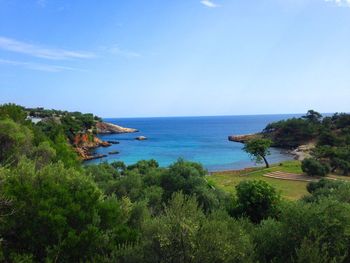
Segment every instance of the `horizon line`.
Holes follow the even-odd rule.
[[[147,116],[139,117],[141,116],[135,117],[100,117],[103,119],[133,119],[152,118],[189,118],[218,117],[230,117],[249,116],[264,116],[283,115],[304,115],[307,113],[263,113],[261,114],[235,114],[229,115],[231,114],[223,115],[189,115],[169,116]],[[344,113],[342,112],[330,112],[324,113],[320,112],[320,114],[325,115],[332,115],[336,113]],[[346,113],[348,112],[343,112]]]

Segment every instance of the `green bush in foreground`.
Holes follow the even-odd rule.
[[[32,256],[35,261],[53,260],[57,259],[61,262],[67,262],[92,261],[100,252],[108,253],[110,248],[119,243],[135,240],[134,231],[125,226],[127,214],[123,210],[121,204],[116,199],[104,200],[101,191],[92,180],[80,172],[73,169],[67,169],[60,163],[46,166],[40,170],[36,170],[35,165],[28,161],[23,160],[14,170],[0,170],[0,177],[1,183],[0,190],[3,197],[11,202],[11,212],[6,215],[0,227],[0,235],[4,241],[3,250],[6,258],[11,260],[13,252]]]
[[[251,219],[251,221],[255,223],[259,223],[260,221],[269,217],[275,217],[278,212],[278,206],[280,201],[280,197],[274,188],[264,181],[258,180],[251,181],[244,181],[236,186],[237,198],[236,213],[237,213],[243,216],[246,216]]]

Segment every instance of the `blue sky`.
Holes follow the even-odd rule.
[[[302,113],[312,108],[321,112],[340,112],[349,111],[350,86],[350,0],[143,0],[73,0],[0,0],[0,103],[13,102],[23,105],[91,112],[105,117],[181,116],[292,113]]]

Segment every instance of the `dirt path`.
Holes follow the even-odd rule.
[[[321,178],[316,177],[312,178],[309,176],[301,174],[288,173],[284,172],[276,171],[275,172],[271,172],[263,175],[265,177],[273,178],[277,179],[288,180],[301,181],[312,182],[316,182]]]

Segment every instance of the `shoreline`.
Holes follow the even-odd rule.
[[[315,142],[310,142],[299,146],[294,149],[290,149],[278,147],[270,147],[273,148],[282,150],[291,155],[295,157],[293,159],[301,161],[311,156],[310,154],[312,150],[315,146]],[[243,144],[252,139],[260,138],[264,137],[263,136],[261,132],[259,133],[246,134],[238,135],[229,135],[228,138],[229,141]]]
[[[87,132],[77,134],[74,139],[74,143],[73,146],[81,159],[83,164],[88,161],[105,158],[109,155],[114,154],[115,150],[113,153],[96,154],[92,152],[98,148],[106,148],[111,146],[114,144],[119,144],[119,142],[114,140],[103,140],[97,136],[99,135],[114,134],[135,133],[139,132],[139,130],[132,128],[123,127],[118,125],[107,122],[98,122],[95,124],[96,130],[96,134],[91,134]]]

